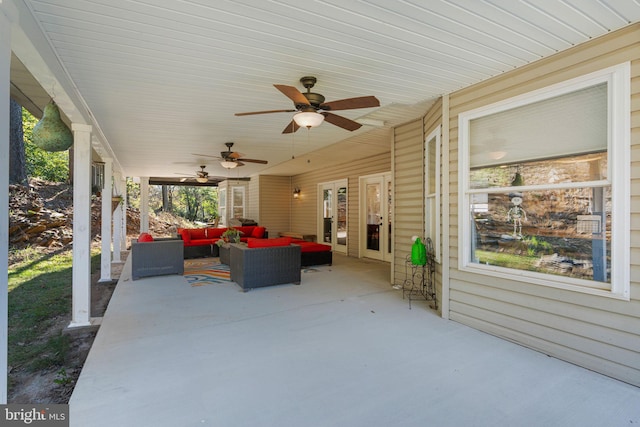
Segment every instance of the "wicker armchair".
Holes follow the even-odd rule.
[[[250,248],[242,244],[230,244],[230,278],[245,291],[249,289],[288,283],[301,284],[301,257],[300,246],[296,245],[258,248]]]
[[[136,280],[143,277],[176,274],[182,275],[184,272],[184,245],[182,240],[178,239],[158,239],[151,242],[140,242],[134,241],[131,246],[132,268],[132,279]]]

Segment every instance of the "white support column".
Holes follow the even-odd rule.
[[[128,203],[127,182],[127,178],[121,176],[121,194],[123,198],[123,201],[119,207],[121,211],[122,220],[121,221],[121,246],[122,250],[126,250],[127,246],[127,209]]]
[[[112,176],[113,160],[110,158],[104,158],[104,185],[102,190],[101,223],[101,273],[100,282],[111,282],[112,245]]]
[[[149,232],[149,177],[140,177],[140,232]]]
[[[91,254],[90,248],[91,238],[91,137],[92,126],[74,123],[72,129],[74,135],[73,206],[73,255],[72,278],[72,318],[69,328],[90,326]]]
[[[123,202],[118,206],[113,214],[113,262],[121,262],[122,240],[122,231],[123,229],[122,224],[123,222],[121,206],[125,204],[126,200],[123,199]],[[120,172],[115,172],[113,178],[113,183],[115,191],[115,194],[122,195],[124,194],[122,190],[122,177]]]
[[[9,182],[9,132],[10,76],[11,48],[11,26],[17,15],[12,3],[0,0],[0,129],[3,129],[0,133],[0,404],[7,404],[8,340],[8,234],[9,224],[8,220]]]

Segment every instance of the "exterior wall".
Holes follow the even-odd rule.
[[[253,219],[260,224],[260,196],[259,192],[260,188],[259,178],[254,179],[252,178],[248,183],[247,187],[246,200],[246,211],[245,218]]]
[[[402,284],[406,275],[405,261],[410,253],[412,244],[411,237],[415,235],[423,237],[426,231],[425,226],[425,139],[442,121],[442,101],[438,100],[421,120],[405,124],[395,129],[393,146],[394,182],[394,254],[393,283]],[[441,264],[436,264],[436,286],[437,300],[441,301],[442,295]],[[442,223],[441,217],[437,222]],[[442,308],[439,302],[438,309]]]
[[[393,250],[394,258],[394,274],[393,283],[402,284],[405,279],[405,261],[411,250],[411,236],[417,235],[423,237],[425,231],[424,206],[424,120],[418,120],[403,125],[396,128],[394,134],[393,154],[394,170],[393,182],[394,190],[394,234],[393,238],[394,246]]]
[[[279,232],[290,230],[292,195],[291,177],[277,176],[262,175],[255,180],[258,185],[257,195],[259,195],[259,224],[266,227],[270,238],[277,237]]]
[[[347,255],[358,257],[359,194],[358,178],[362,176],[391,171],[390,153],[384,153],[347,163],[338,164],[331,167],[295,176],[292,180],[290,195],[292,194],[293,188],[297,187],[301,189],[300,197],[292,202],[291,217],[291,230],[307,234],[317,234],[317,210],[318,202],[317,185],[321,183],[348,178],[348,242]]]
[[[450,256],[450,303],[449,318],[473,327],[505,338],[554,356],[636,385],[640,385],[640,25],[636,24],[556,55],[451,94],[450,99],[450,149],[449,154],[450,206],[449,250]],[[631,302],[585,294],[517,281],[469,273],[458,270],[458,141],[458,114],[479,107],[624,62],[632,60],[631,139],[631,267]]]

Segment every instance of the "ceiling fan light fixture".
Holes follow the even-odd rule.
[[[324,115],[316,112],[308,111],[302,111],[304,112],[299,112],[294,115],[293,119],[298,126],[307,128],[316,127],[320,125],[324,120]]]
[[[228,169],[232,169],[236,167],[237,167],[237,163],[233,161],[225,160],[224,160],[219,163],[225,168]]]
[[[199,183],[207,183],[208,181],[208,177],[200,176],[201,177],[196,177],[196,181]]]

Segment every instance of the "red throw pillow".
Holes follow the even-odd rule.
[[[268,239],[248,238],[247,243],[248,248],[259,248],[270,247],[289,246],[291,243],[291,237],[280,237],[278,238]]]
[[[153,242],[153,238],[149,233],[143,232],[145,233],[141,233],[138,239],[138,242]]]
[[[206,239],[206,229],[204,228],[199,228],[195,229],[189,229],[189,232],[192,240],[197,240]]]
[[[266,228],[261,226],[255,226],[251,234],[251,237],[256,238],[261,238],[263,237],[266,230]]]
[[[188,229],[179,229],[179,233],[181,234],[182,240],[186,243],[190,243],[191,241],[191,236]]]

